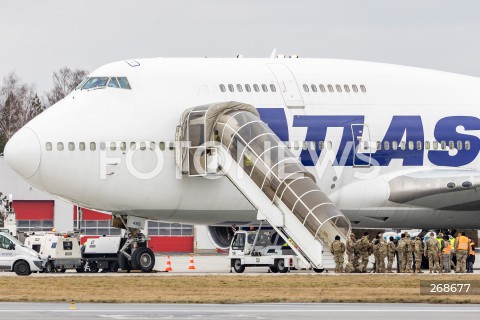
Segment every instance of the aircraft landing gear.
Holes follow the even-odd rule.
[[[115,218],[120,220],[127,231],[126,239],[123,245],[118,252],[118,265],[120,269],[130,272],[132,270],[140,270],[143,272],[149,273],[153,270],[155,263],[155,256],[152,250],[147,247],[147,241],[150,240],[148,236],[144,235],[139,229],[130,227],[126,217],[122,216],[115,216]]]

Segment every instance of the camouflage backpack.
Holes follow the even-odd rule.
[[[337,240],[335,241],[334,241],[332,245],[333,249],[333,254],[343,254],[345,251],[345,247],[343,243]]]

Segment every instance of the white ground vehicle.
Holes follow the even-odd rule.
[[[82,265],[80,247],[77,238],[52,232],[36,232],[25,239],[25,246],[34,250],[39,253],[40,256],[45,262],[43,271],[49,273],[59,271],[64,272],[68,269],[73,269],[80,268]]]
[[[82,250],[82,255],[86,270],[90,272],[97,272],[100,268],[104,271],[117,272],[119,268],[126,271],[135,270],[140,270],[144,272],[151,272],[155,264],[155,256],[151,249],[147,248],[145,241],[145,246],[139,246],[134,249],[133,252],[128,249],[128,253],[131,257],[130,261],[121,251],[127,241],[127,238],[121,237],[109,237],[105,236],[98,238],[93,238],[88,240]]]
[[[82,248],[82,256],[85,269],[84,270],[88,272],[98,272],[101,268],[102,271],[117,272],[119,268],[118,259],[118,252],[123,239],[120,237],[101,237],[97,238],[88,239],[84,246]]]
[[[246,267],[261,267],[259,266],[269,267],[270,271],[274,273],[285,273],[292,269],[303,269],[311,267],[304,264],[289,246],[283,246],[284,242],[274,230],[259,230],[257,231],[237,231],[232,241],[229,251],[229,258],[231,262],[231,267],[238,273],[242,273]]]
[[[0,232],[0,270],[14,271],[18,275],[25,276],[29,275],[33,272],[41,271],[43,262],[38,253],[31,249],[21,244],[19,240],[7,233]]]

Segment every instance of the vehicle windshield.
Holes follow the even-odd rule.
[[[243,250],[245,245],[245,234],[243,233],[239,233],[241,234],[236,234],[235,238],[232,244],[232,249],[235,250]]]

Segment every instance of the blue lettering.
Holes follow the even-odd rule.
[[[386,133],[383,139],[381,150],[377,150],[372,156],[379,164],[381,166],[389,166],[391,159],[403,159],[403,166],[419,166],[423,165],[423,150],[418,150],[416,144],[417,140],[423,143],[424,139],[423,124],[420,116],[394,116]],[[384,149],[384,142],[387,141],[391,144],[394,140],[399,144],[405,134],[406,145],[403,151],[399,146],[395,151],[390,147],[389,151]],[[411,151],[408,145],[411,140],[414,144],[414,148]]]
[[[454,116],[441,119],[437,122],[434,131],[434,136],[437,141],[445,141],[448,147],[449,142],[452,140],[456,147],[457,140],[462,142],[462,150],[457,150],[456,155],[450,155],[448,150],[430,150],[428,153],[428,158],[431,163],[440,166],[449,166],[456,167],[466,165],[474,161],[478,154],[480,149],[480,139],[475,136],[458,133],[457,128],[462,125],[465,130],[480,130],[480,119],[468,116]],[[465,142],[470,142],[470,150],[465,149]]]

